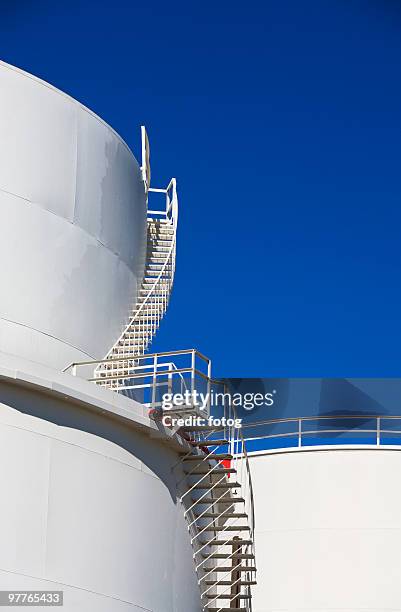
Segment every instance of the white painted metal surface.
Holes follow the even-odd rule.
[[[140,415],[143,408],[133,401],[65,374],[56,373],[56,381],[46,380],[52,371],[12,357],[9,371],[3,368],[0,359],[0,488],[2,492],[0,508],[0,590],[57,589],[64,591],[64,611],[73,612],[199,612],[199,596],[190,541],[181,506],[177,498],[175,478],[171,469],[178,459],[174,444],[158,439],[148,419]],[[131,407],[132,416],[123,413]]]
[[[401,470],[401,448],[372,447],[321,447],[263,452],[250,457],[255,503],[256,527],[256,561],[258,569],[258,582],[254,594],[254,612],[301,611],[312,612],[368,610],[372,612],[401,609],[401,583],[399,577],[401,570],[401,491],[398,485],[398,475]]]
[[[0,61],[0,261],[0,347],[2,351],[61,368],[76,359],[103,358],[126,324],[143,277],[146,251],[146,197],[141,171],[133,155],[118,135],[98,117],[73,99],[44,82]]]

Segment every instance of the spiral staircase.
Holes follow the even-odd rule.
[[[120,358],[125,359],[144,354],[149,347],[154,336],[167,309],[174,279],[176,252],[176,237],[178,214],[178,203],[176,185],[174,177],[166,189],[148,190],[165,194],[166,200],[166,207],[164,211],[148,211],[147,226],[147,251],[144,276],[129,319],[128,323],[115,343],[106,356],[106,359]]]

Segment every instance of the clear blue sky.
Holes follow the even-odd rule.
[[[140,123],[146,123],[151,139],[154,186],[164,186],[172,174],[179,180],[180,222],[176,283],[168,313],[152,348],[159,350],[195,347],[212,357],[216,376],[381,376],[401,374],[401,11],[396,1],[310,0],[191,2],[133,2],[129,0],[70,0],[66,1],[0,0],[0,57],[47,80],[86,104],[112,125],[138,154]]]

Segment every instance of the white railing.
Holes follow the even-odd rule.
[[[342,414],[311,416],[264,420],[245,423],[243,427],[243,434],[249,446],[256,442],[264,450],[270,447],[262,443],[265,441],[280,442],[271,448],[284,448],[291,446],[300,448],[305,446],[314,445],[336,444],[340,445],[353,444],[367,444],[377,446],[393,444],[401,444],[401,415],[379,415],[358,413],[360,414]],[[254,450],[258,450],[257,445]]]
[[[192,398],[195,390],[206,395],[210,391],[211,371],[211,360],[194,349],[178,351],[162,352],[135,356],[135,359],[118,357],[94,361],[75,362],[66,367],[63,371],[119,393],[135,397],[145,406],[152,409],[161,409],[167,402],[162,398],[166,394],[183,394],[182,408],[193,408]],[[210,415],[210,401],[207,401],[203,411],[205,416]]]

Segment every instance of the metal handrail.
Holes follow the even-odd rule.
[[[339,434],[349,433],[358,436],[358,434],[375,434],[376,438],[374,446],[379,446],[383,443],[382,438],[383,434],[401,434],[401,429],[389,429],[383,427],[383,421],[401,421],[401,415],[371,414],[363,414],[360,413],[352,415],[348,414],[325,415],[294,417],[279,419],[272,419],[252,422],[243,424],[244,437],[248,442],[281,438],[285,438],[298,437],[298,447],[302,447],[305,438],[312,435]],[[357,421],[364,420],[368,422],[375,421],[375,427],[355,427],[333,426],[325,428],[320,428],[306,429],[302,427],[303,423],[316,422],[340,422],[345,420],[350,421]],[[246,429],[251,429],[256,430],[260,427],[274,425],[286,424],[287,423],[293,423],[297,425],[289,431],[276,433],[262,433],[259,435],[247,435]],[[339,440],[339,444],[346,444],[343,440]],[[255,430],[255,434],[259,433]]]
[[[141,355],[134,357],[106,359],[94,361],[73,362],[63,371],[70,371],[72,375],[79,376],[81,369],[86,380],[109,390],[122,393],[132,390],[148,390],[152,392],[152,398],[151,402],[143,401],[144,405],[155,408],[161,407],[161,402],[156,399],[156,389],[166,386],[172,391],[173,381],[180,378],[181,390],[192,391],[196,385],[196,381],[208,385],[211,373],[211,360],[195,349],[187,349],[180,351],[163,352]],[[110,361],[113,365],[109,368],[105,368],[99,377],[99,365],[104,363],[107,367]],[[87,376],[94,371],[95,375]]]
[[[196,349],[184,349],[182,350],[178,350],[162,352],[152,353],[148,353],[141,355],[135,357],[135,361],[157,357],[164,357],[187,354],[191,354],[193,353],[207,363],[211,362],[211,360]],[[130,357],[123,358],[119,357],[115,357],[111,358],[106,358],[98,360],[92,360],[76,362],[72,362],[61,371],[66,372],[74,366],[94,365],[103,363],[118,362],[128,361],[132,362],[132,358]]]

